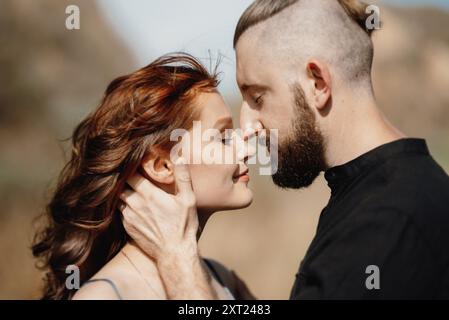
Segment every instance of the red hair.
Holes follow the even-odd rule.
[[[60,174],[56,188],[45,212],[48,222],[44,230],[38,232],[32,250],[34,256],[41,261],[40,267],[47,270],[43,299],[69,299],[75,293],[65,287],[66,271],[67,265],[77,265],[80,269],[81,284],[90,278],[116,254],[128,240],[121,221],[121,214],[118,209],[119,195],[124,189],[127,179],[138,170],[144,157],[154,148],[167,148],[170,143],[170,132],[176,128],[190,129],[198,114],[194,107],[195,100],[203,92],[215,91],[218,85],[216,73],[211,74],[192,56],[182,53],[163,56],[144,68],[113,80],[107,88],[99,107],[76,127],[72,137],[73,147],[71,157]]]

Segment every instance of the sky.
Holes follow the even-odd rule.
[[[390,0],[386,1],[383,2],[387,3],[390,3],[400,5],[404,5],[408,6],[413,5],[431,5],[440,7],[449,8],[449,0]]]
[[[235,59],[232,44],[234,29],[241,14],[253,0],[127,0],[97,0],[104,15],[109,23],[119,34],[135,54],[139,67],[146,65],[159,56],[169,52],[184,51],[196,56],[207,66],[213,65],[219,54],[224,57],[220,67],[222,83],[220,89],[227,95],[236,96],[238,92],[235,82]],[[408,6],[413,5],[433,5],[449,9],[449,0],[389,0],[384,2],[391,4]]]
[[[188,52],[201,60],[207,66],[213,66],[219,54],[224,57],[218,70],[222,71],[220,90],[233,94],[237,94],[237,88],[235,84],[235,61],[232,43],[234,29],[241,14],[253,0],[228,0],[224,1],[212,0],[133,0],[130,6],[131,1],[115,0],[99,0],[101,9],[109,22],[129,45],[136,56],[139,66],[144,66],[159,56],[169,52],[182,51]]]

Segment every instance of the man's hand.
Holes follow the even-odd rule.
[[[126,206],[121,206],[124,227],[127,232],[145,253],[156,261],[160,275],[165,286],[168,298],[173,299],[215,299],[216,295],[210,284],[210,278],[203,268],[197,245],[198,218],[196,209],[195,196],[192,189],[190,174],[187,166],[181,161],[175,165],[175,179],[177,190],[176,196],[169,194],[157,187],[139,174],[133,176],[127,181],[131,188],[124,191],[120,197]]]
[[[122,209],[124,226],[128,233],[148,255],[157,261],[165,254],[182,250],[193,254],[197,253],[197,244],[196,235],[198,228],[198,220],[195,202],[195,196],[192,190],[189,171],[186,165],[180,164],[175,166],[175,177],[178,193],[174,196],[165,192],[137,173],[127,181],[131,188],[124,191],[121,196],[122,201],[127,205]]]

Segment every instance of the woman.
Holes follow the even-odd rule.
[[[43,262],[43,267],[47,270],[44,299],[166,299],[166,294],[155,264],[127,235],[122,224],[119,208],[121,194],[126,188],[126,181],[137,172],[144,176],[161,189],[174,194],[176,190],[170,151],[177,142],[170,141],[170,136],[174,129],[192,130],[193,121],[201,120],[201,130],[216,128],[222,133],[222,138],[200,143],[200,150],[192,148],[183,158],[193,158],[195,153],[214,144],[225,151],[235,151],[232,142],[225,136],[224,129],[232,129],[232,116],[217,90],[218,82],[216,74],[211,74],[191,56],[184,54],[161,57],[149,65],[131,74],[117,78],[109,84],[98,109],[80,123],[74,132],[72,157],[62,171],[52,199],[47,207],[48,226],[38,236],[32,253]],[[246,164],[242,160],[232,164],[190,164],[193,189],[196,197],[201,231],[211,214],[219,210],[229,210],[243,208],[251,204],[252,192],[247,188],[248,178]],[[240,299],[252,297],[243,282],[234,274],[216,262],[204,259],[204,268],[211,276],[217,296],[223,299]],[[75,264],[80,272],[81,290],[69,290],[66,286],[66,267]]]

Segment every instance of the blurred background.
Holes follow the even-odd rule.
[[[235,84],[235,60],[232,45],[233,31],[240,15],[252,1],[248,0],[132,0],[0,0],[0,299],[33,299],[39,297],[42,275],[36,268],[29,248],[33,237],[33,220],[42,210],[50,195],[58,174],[67,157],[69,145],[64,140],[70,136],[75,125],[97,105],[107,84],[114,78],[145,65],[161,54],[182,50],[194,54],[207,65],[213,64],[218,55],[223,55],[221,90],[237,119],[240,97]],[[444,169],[449,171],[449,1],[376,1],[381,7],[382,28],[374,36],[375,48],[374,83],[379,104],[392,122],[408,135],[427,139],[433,155]],[[251,184],[255,194],[254,204],[245,210],[219,213],[211,219],[201,239],[202,255],[215,258],[235,270],[248,284],[257,297],[268,299],[287,299],[295,274],[315,231],[320,212],[327,202],[330,192],[321,176],[310,189],[299,191],[282,191],[273,186],[269,177],[257,176],[254,169]],[[80,30],[66,30],[66,7],[72,3],[80,7]]]

